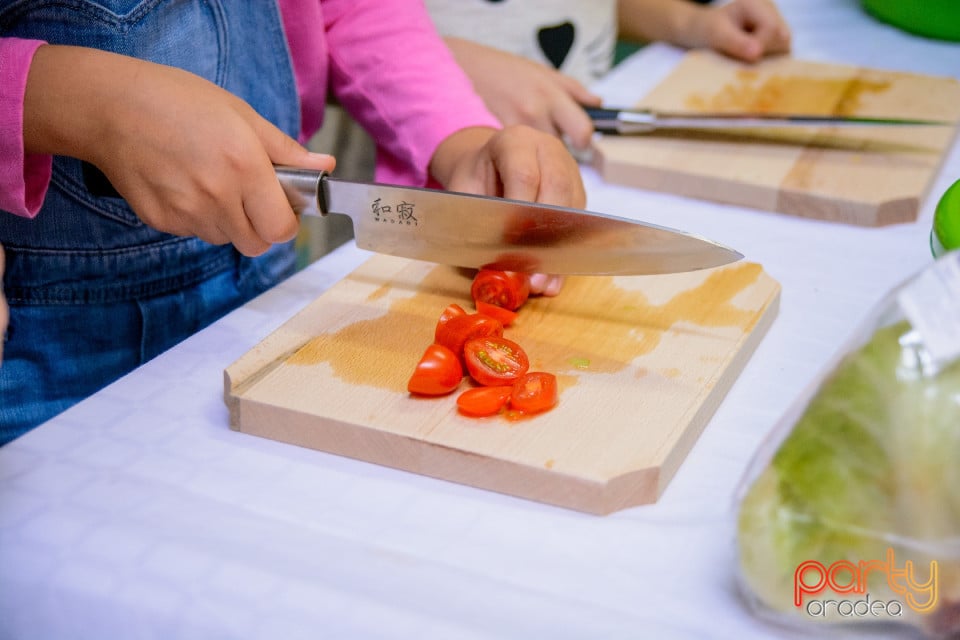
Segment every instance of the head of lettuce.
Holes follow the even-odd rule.
[[[931,365],[931,355],[913,323],[900,312],[896,291],[876,310],[855,345],[837,358],[833,367],[781,423],[774,442],[758,456],[745,483],[738,515],[739,580],[756,611],[792,625],[909,625],[932,638],[960,636],[960,357]],[[947,284],[956,311],[960,311],[960,282],[960,278]],[[954,260],[960,275],[960,253],[940,260]]]

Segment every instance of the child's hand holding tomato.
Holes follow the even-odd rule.
[[[525,125],[515,125],[499,130],[478,127],[461,130],[450,136],[441,143],[434,155],[430,166],[431,174],[449,190],[582,209],[586,203],[586,196],[578,164],[559,138]],[[545,295],[557,295],[562,283],[561,277],[537,274],[531,277],[531,293]]]

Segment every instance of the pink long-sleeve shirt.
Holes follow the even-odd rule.
[[[367,127],[382,151],[378,160],[377,179],[384,182],[426,185],[428,163],[440,142],[455,131],[472,126],[499,126],[443,44],[420,0],[279,0],[301,105],[301,142],[305,142],[320,127],[328,86],[348,111]],[[0,209],[31,218],[36,215],[44,199],[51,175],[51,156],[25,154],[23,143],[23,112],[26,81],[33,54],[43,42],[0,37]]]

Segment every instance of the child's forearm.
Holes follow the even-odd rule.
[[[706,6],[686,0],[619,0],[620,34],[622,38],[644,41],[663,41],[686,48],[709,48],[734,58],[753,62],[766,55],[784,53],[790,50],[790,29],[772,0],[735,0],[716,6]]]
[[[618,13],[619,35],[621,39],[637,42],[648,42],[661,41],[687,47],[692,43],[691,25],[696,13],[706,10],[701,6],[688,0],[618,0]]]
[[[104,122],[111,110],[118,106],[116,87],[132,88],[130,79],[135,73],[133,66],[140,62],[126,57],[90,48],[65,46],[45,45],[36,50],[30,67],[24,100],[23,134],[26,153],[65,155],[88,159],[95,141],[103,141]]]

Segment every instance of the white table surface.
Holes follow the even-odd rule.
[[[873,230],[823,223],[607,185],[589,167],[583,170],[591,210],[637,216],[711,237],[761,263],[783,286],[780,314],[658,503],[600,518],[232,432],[222,397],[222,370],[364,260],[368,255],[349,244],[62,415],[0,449],[0,639],[109,638],[293,639],[298,638],[799,638],[753,617],[739,599],[734,580],[732,500],[741,475],[766,434],[888,289],[930,261],[927,237],[936,199],[960,174],[960,146],[954,145],[915,223]],[[912,37],[869,19],[853,0],[780,0],[781,8],[794,29],[794,55],[803,58],[960,77],[960,46]],[[597,88],[612,104],[636,99],[673,67],[681,52],[658,44],[629,59]]]

